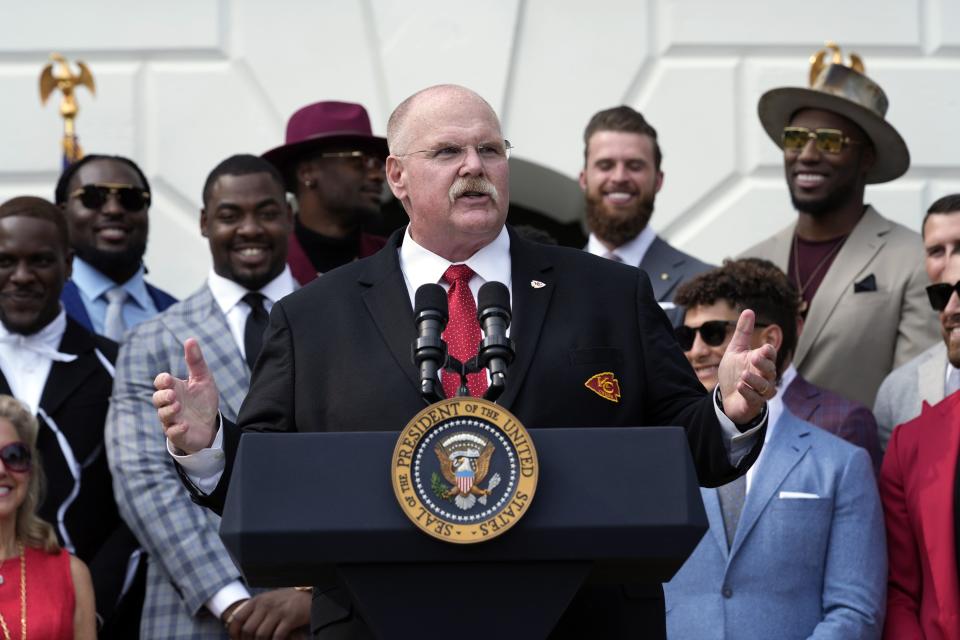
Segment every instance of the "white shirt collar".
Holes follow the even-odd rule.
[[[14,344],[31,343],[44,346],[54,351],[58,350],[64,334],[66,326],[66,314],[61,305],[60,313],[49,323],[36,333],[27,335],[12,333],[0,322],[0,341],[10,344]]]
[[[611,252],[592,232],[588,238],[587,251],[592,254],[602,257],[608,257],[609,253],[615,253],[623,263],[633,266],[639,266],[657,236],[653,229],[648,224],[635,238],[616,248]]]
[[[950,395],[960,389],[960,370],[952,365],[948,360],[945,373],[944,386],[945,396]]]
[[[245,295],[251,291],[236,282],[221,276],[211,269],[208,278],[207,284],[217,304],[225,315],[240,302]],[[294,291],[296,287],[289,266],[285,266],[283,271],[276,277],[259,290],[272,304]]]
[[[408,225],[402,244],[399,249],[400,266],[413,304],[416,290],[424,284],[433,283],[447,284],[441,281],[444,272],[453,263],[421,246],[411,237]],[[471,282],[471,290],[485,282],[496,281],[503,283],[510,289],[512,272],[510,253],[510,240],[508,232],[504,226],[494,241],[482,248],[464,262],[468,266],[475,272],[476,276]]]

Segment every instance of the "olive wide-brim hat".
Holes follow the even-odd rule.
[[[283,172],[289,168],[291,163],[300,159],[307,153],[337,146],[348,145],[363,151],[368,151],[386,159],[388,152],[386,138],[373,135],[368,114],[362,105],[354,103],[335,101],[322,101],[305,106],[293,114],[288,121],[286,129],[285,144],[263,153],[261,157],[274,165]]]
[[[865,75],[846,66],[836,63],[825,67],[809,88],[783,87],[770,90],[761,96],[758,105],[758,116],[769,137],[782,148],[782,132],[797,111],[804,109],[819,109],[832,112],[847,118],[861,127],[874,145],[876,160],[866,177],[866,182],[872,184],[892,181],[905,173],[910,165],[910,155],[906,144],[898,131],[884,118],[889,104],[883,89]]]

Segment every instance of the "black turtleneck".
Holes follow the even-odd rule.
[[[295,236],[314,267],[318,273],[324,273],[356,259],[359,255],[360,231],[358,230],[342,238],[334,238],[320,234],[303,225],[299,218],[295,218]]]

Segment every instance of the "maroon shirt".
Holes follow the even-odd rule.
[[[825,241],[807,241],[795,235],[795,243],[791,249],[788,267],[788,277],[797,287],[808,310],[819,287],[848,236],[843,236]]]

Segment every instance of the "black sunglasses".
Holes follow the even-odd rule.
[[[960,292],[960,281],[954,284],[942,283],[932,284],[926,287],[926,291],[928,296],[929,301],[933,309],[937,311],[943,311],[947,305],[954,291]]]
[[[78,197],[85,208],[92,209],[99,209],[103,207],[111,195],[116,195],[118,201],[122,208],[128,212],[136,212],[145,208],[150,202],[150,193],[140,188],[131,185],[107,183],[99,184],[86,184],[75,190],[70,194],[71,198]]]
[[[0,459],[7,470],[18,472],[26,472],[30,470],[32,465],[30,450],[26,444],[21,442],[14,442],[0,448]]]
[[[697,333],[699,332],[702,339],[708,346],[715,347],[722,345],[730,328],[736,327],[737,321],[714,320],[705,322],[696,328],[683,325],[674,328],[676,339],[683,351],[691,351]],[[768,326],[770,324],[756,322],[754,326],[760,328]]]

